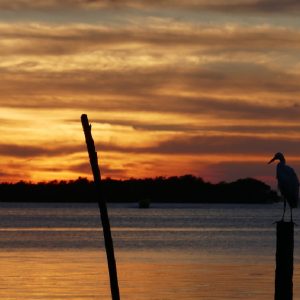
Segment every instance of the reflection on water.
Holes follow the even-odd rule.
[[[251,300],[264,299],[273,299],[273,281],[274,269],[272,264],[265,264],[257,263],[254,258],[249,264],[243,263],[235,264],[226,262],[226,256],[221,263],[184,263],[180,258],[176,263],[164,262],[162,257],[152,257],[151,262],[134,258],[140,254],[137,252],[126,255],[126,260],[121,259],[118,265],[121,295],[123,300],[159,300],[184,299],[188,300],[203,299],[247,299]],[[35,299],[53,299],[58,300],[71,299],[75,300],[100,299],[106,300],[111,299],[105,258],[102,252],[85,250],[77,251],[20,251],[2,252],[0,258],[1,275],[0,280],[0,299],[28,300]],[[295,300],[299,299],[300,290],[299,285],[295,284]],[[294,283],[300,281],[299,267],[294,278]]]
[[[133,207],[115,205],[109,208],[115,246],[122,299],[128,300],[211,299],[272,299],[274,284],[275,227],[272,223],[281,216],[281,205],[241,206],[233,205],[161,206],[147,210],[140,210]],[[0,204],[0,299],[40,299],[110,299],[108,275],[101,228],[97,206],[93,204]],[[295,241],[295,252],[294,299],[300,300],[300,274],[299,255],[300,243],[299,228],[296,226]],[[299,213],[296,212],[295,220],[299,223]]]
[[[1,255],[1,271],[5,270],[6,276],[1,276],[1,281],[0,298],[3,299],[75,299],[110,299],[110,293],[105,258],[97,252],[84,250],[79,252],[69,251],[56,252],[58,251],[47,251],[37,252],[25,251],[24,253],[16,252]],[[182,270],[182,265],[175,265],[155,263],[133,262],[123,262],[119,264],[120,287],[122,294],[122,299],[174,299],[174,295],[184,295],[183,299],[197,299],[199,292],[199,282],[193,278],[197,273],[198,265],[186,265]]]
[[[85,251],[81,252],[61,251],[14,251],[10,252],[2,252],[0,257],[1,261],[1,280],[0,299],[42,299],[94,299],[105,293],[106,297],[101,299],[109,299],[108,289],[107,288],[108,282],[105,275],[106,271],[100,263],[99,253]],[[100,265],[103,269],[101,273]]]

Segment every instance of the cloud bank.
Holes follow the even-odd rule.
[[[262,167],[274,152],[283,151],[294,165],[299,169],[300,87],[299,57],[300,41],[300,26],[292,15],[300,9],[297,1],[213,1],[133,1],[24,1],[0,1],[0,10],[11,16],[9,20],[0,22],[0,108],[1,113],[0,124],[0,159],[2,167],[1,180],[18,180],[23,177],[29,180],[68,179],[83,175],[90,176],[81,126],[79,118],[82,113],[87,113],[93,125],[93,132],[105,176],[119,177],[169,176],[192,173],[214,181],[232,179],[248,175],[270,180],[273,170]],[[267,17],[281,11],[284,17]],[[96,22],[90,15],[100,12]],[[33,17],[30,21],[22,19],[24,15]],[[44,15],[50,21],[40,21]]]

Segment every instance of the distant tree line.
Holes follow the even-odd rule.
[[[190,175],[176,177],[163,177],[140,179],[114,180],[109,178],[102,180],[102,189],[103,195],[108,202],[138,202],[144,199],[154,202],[200,203],[271,203],[279,201],[279,197],[275,191],[271,190],[270,186],[258,180],[250,178],[242,179],[229,183],[223,182],[216,184],[206,182],[201,178]],[[93,202],[97,201],[98,195],[93,183],[85,178],[78,178],[77,180],[67,181],[55,181],[35,183],[25,182],[21,181],[17,183],[0,183],[0,198],[2,202]]]

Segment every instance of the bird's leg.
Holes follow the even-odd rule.
[[[284,221],[284,217],[286,209],[286,199],[284,199],[284,207],[283,211],[282,220],[280,221]]]
[[[298,224],[293,221],[293,212],[291,207],[291,222],[296,226],[298,226]]]

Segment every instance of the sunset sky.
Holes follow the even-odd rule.
[[[300,1],[296,0],[167,0],[163,1],[147,0],[98,1],[94,0],[16,0],[12,1],[0,0],[0,103],[0,137],[0,181],[13,182],[23,180],[36,182],[57,179],[75,179],[80,176],[91,178],[80,118],[82,113],[88,114],[100,159],[102,177],[118,178],[167,176],[193,174],[211,182],[230,181],[245,177],[255,177],[275,186],[275,167],[266,164],[278,150],[284,152],[288,161],[300,174]]]

